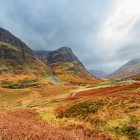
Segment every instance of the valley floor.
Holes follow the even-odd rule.
[[[3,83],[5,87],[0,87],[0,140],[67,140],[132,140],[140,140],[140,83],[132,81],[103,82],[103,83],[86,87],[81,87],[73,85],[55,85],[51,83],[37,81],[33,81],[39,84],[34,87],[35,84],[31,84],[31,81],[26,82],[33,87],[28,87],[13,89],[7,88],[7,83]],[[13,84],[10,83],[10,87],[13,88]],[[22,84],[18,82],[18,86]]]

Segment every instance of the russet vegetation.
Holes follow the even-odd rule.
[[[92,76],[74,54],[70,48],[64,47],[54,51],[50,51],[36,52],[35,56],[32,50],[24,43],[9,32],[1,28],[0,29],[0,140],[140,140],[140,89],[139,74],[125,79],[102,80]]]

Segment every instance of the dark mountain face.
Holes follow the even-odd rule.
[[[37,67],[38,69],[38,74],[41,73],[45,73],[47,66],[40,61],[41,60],[36,59],[34,55],[33,54],[32,50],[23,42],[8,31],[2,28],[0,28],[0,71],[1,75],[3,73],[37,73]]]
[[[73,53],[71,49],[72,48],[65,47],[63,47],[59,49],[54,51],[47,52],[47,56],[49,64],[50,63],[60,62],[73,61],[80,61],[78,59]]]
[[[102,78],[106,76],[108,74],[100,70],[90,70],[90,73],[94,75],[94,76],[98,78]]]
[[[74,54],[70,47],[63,47],[54,51],[48,51],[44,52],[44,51],[35,52],[35,55],[44,62],[51,68],[51,71],[59,80],[69,82],[78,81],[79,83],[82,82],[84,83],[85,81],[84,82],[85,78],[87,81],[93,79],[95,80],[96,78],[89,73],[84,66]]]
[[[34,55],[47,65],[48,65],[48,59],[47,55],[48,51],[34,51]]]
[[[50,65],[57,62],[67,62],[78,61],[80,64],[80,61],[78,59],[73,53],[71,49],[71,48],[66,47],[62,47],[62,48],[57,49],[59,50],[51,51],[34,51],[34,54],[41,60],[45,63],[49,65]]]
[[[133,59],[131,60],[116,71],[115,72],[111,74],[106,76],[106,78],[113,79],[115,79],[128,78],[135,75],[140,74],[140,59]]]
[[[8,31],[2,28],[0,28],[0,58],[7,59],[18,59],[23,58],[23,59],[27,58],[32,57],[32,50],[24,43],[19,39],[13,35]]]
[[[79,60],[74,54],[71,49],[71,48],[66,47],[62,47],[62,48],[57,49],[59,50],[51,51],[36,51],[35,54],[36,56],[50,66],[53,67],[57,66],[61,64],[62,66],[66,63],[73,63],[75,66],[75,70],[78,69],[80,73],[80,69],[81,69],[85,72],[89,74],[88,72],[83,65]],[[71,72],[72,70],[71,68],[71,70],[69,69]],[[73,69],[74,71],[74,66]]]

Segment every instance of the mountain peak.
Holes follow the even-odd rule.
[[[4,31],[9,32],[7,30],[1,27],[0,28],[0,32],[6,32]]]
[[[67,50],[67,51],[71,50],[71,51],[73,50],[69,47],[65,46],[58,49],[59,50]]]
[[[8,38],[12,37],[10,36],[16,37],[14,35],[7,30],[1,27],[0,28],[0,38],[4,37],[2,38],[7,37],[7,39],[3,40],[3,41],[7,42],[8,40]]]
[[[76,56],[74,54],[71,48],[67,47],[62,47],[56,50],[52,51],[51,51],[47,53],[48,61],[49,62],[51,63],[56,62],[71,61],[77,61],[78,60]]]
[[[49,65],[50,68],[52,73],[58,80],[66,82],[82,84],[87,83],[92,83],[96,80],[98,80],[95,77],[90,74],[84,66],[75,55],[72,50],[71,48],[67,47],[62,47],[56,50],[52,51],[37,52],[36,50],[35,54],[37,57],[48,65]]]

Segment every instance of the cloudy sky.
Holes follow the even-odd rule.
[[[110,73],[115,70],[128,61],[133,58],[140,57],[140,38],[139,40],[140,32],[140,0],[0,0],[0,26],[8,30],[23,40],[27,45],[33,49],[38,50],[53,50],[63,46],[68,46],[72,48],[74,52],[84,64],[88,69],[99,69]]]

